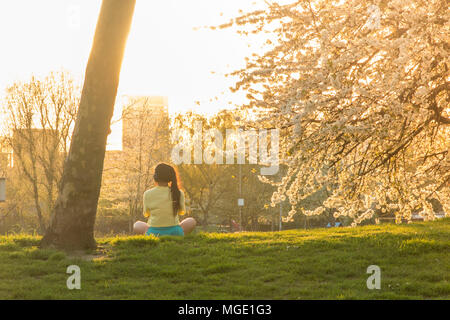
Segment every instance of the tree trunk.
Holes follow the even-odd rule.
[[[41,234],[46,231],[45,227],[45,224],[42,213],[42,210],[40,206],[39,196],[37,182],[35,181],[34,180],[33,185],[34,200],[37,216],[38,216],[39,230],[39,234]]]
[[[112,117],[126,41],[131,25],[136,0],[103,0],[97,24],[92,48],[87,66],[80,104],[68,156],[65,162],[60,191],[54,208],[50,225],[41,242],[41,246],[54,246],[65,249],[87,249],[96,247],[94,236],[94,226],[101,183],[107,136],[110,132],[110,123]]]

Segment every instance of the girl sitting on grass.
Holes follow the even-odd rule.
[[[176,170],[171,166],[165,163],[161,163],[156,166],[154,174],[154,178],[156,186],[144,192],[143,201],[143,206],[144,216],[148,218],[148,223],[137,221],[134,225],[134,232],[138,234],[155,235],[155,236],[166,235],[177,235],[182,236],[193,231],[196,225],[196,221],[192,218],[185,218],[180,224],[178,215],[185,215],[185,200],[184,193],[179,188],[180,182]]]

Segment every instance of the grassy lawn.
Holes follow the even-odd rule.
[[[0,236],[0,299],[450,299],[450,219],[446,218],[438,221],[405,225],[383,225],[348,228],[285,231],[280,232],[228,234],[218,233],[199,233],[183,238],[165,237],[159,238],[137,236],[98,239],[99,251],[90,254],[69,255],[60,251],[36,248],[40,238],[26,235]],[[81,290],[70,290],[66,288],[67,267],[74,264],[81,268]],[[369,276],[366,272],[369,265],[378,265],[381,269],[381,290],[368,290],[365,282]]]

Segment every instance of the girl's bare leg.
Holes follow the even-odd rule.
[[[142,234],[142,235],[146,233],[146,232],[149,227],[150,226],[146,223],[141,221],[138,221],[134,224],[133,229],[136,234]]]
[[[180,222],[180,226],[181,226],[183,230],[185,235],[190,233],[195,229],[196,223],[195,219],[191,217],[189,217]]]

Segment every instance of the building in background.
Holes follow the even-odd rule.
[[[98,205],[96,232],[101,234],[129,232],[135,220],[142,219],[142,193],[153,185],[153,168],[159,162],[170,162],[171,145],[170,140],[168,104],[167,97],[150,96],[146,97],[127,96],[122,103],[122,147],[118,150],[107,150],[105,154],[101,190]],[[0,139],[0,178],[6,177],[7,201],[1,204],[0,221],[0,234],[13,230],[31,232],[39,228],[37,216],[39,208],[45,224],[49,218],[52,204],[58,193],[57,183],[61,175],[64,161],[68,147],[64,148],[57,133],[49,129],[29,128],[13,130],[10,136]],[[49,173],[53,186],[51,194],[47,196],[49,183]],[[39,191],[39,199],[30,191],[35,189]]]
[[[170,123],[167,97],[155,96],[127,96],[122,109],[122,150],[107,150],[105,156],[101,191],[97,219],[97,233],[108,233],[107,227],[104,231],[101,227],[106,226],[116,232],[123,230],[131,231],[135,220],[142,219],[142,193],[153,185],[153,170],[155,165],[160,162],[170,162],[170,156],[171,148],[169,127]],[[128,212],[127,216],[119,216],[118,212]]]
[[[27,165],[31,162],[41,163],[62,160],[58,158],[62,155],[63,148],[62,148],[58,133],[54,130],[50,129],[34,128],[25,128],[23,129],[14,129],[12,133],[12,137],[8,147],[12,149],[10,163],[11,167],[15,167],[13,163],[18,162],[20,157],[22,165]]]
[[[147,144],[155,144],[155,139],[166,140],[165,143],[169,143],[169,125],[168,102],[168,98],[163,96],[129,96],[123,107],[122,116],[122,148],[124,152],[126,152],[137,148],[136,143],[142,138],[147,141]]]
[[[13,158],[12,151],[7,145],[4,138],[2,136],[0,139],[0,177],[5,177],[9,169],[12,168],[13,164]]]

